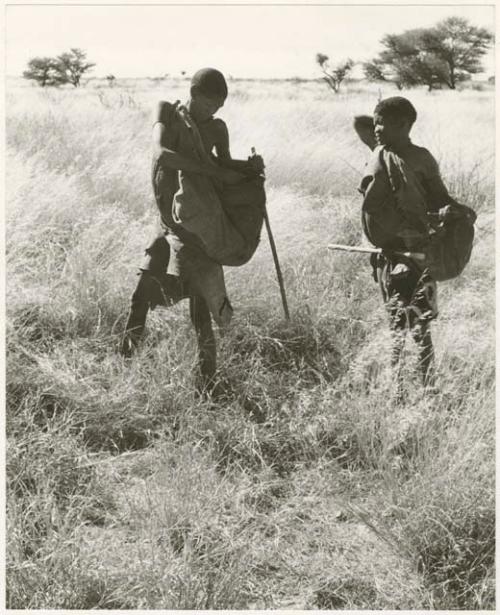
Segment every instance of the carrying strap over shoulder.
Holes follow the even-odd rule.
[[[187,109],[184,105],[179,105],[176,110],[179,117],[191,134],[196,147],[196,151],[199,157],[202,158],[207,155],[198,129]]]
[[[203,143],[200,133],[196,124],[189,113],[187,109],[184,105],[179,105],[176,110],[178,116],[189,131],[199,160],[209,164],[214,165],[213,161],[207,152]]]

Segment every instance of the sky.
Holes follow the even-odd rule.
[[[24,5],[6,4],[5,9],[5,71],[8,76],[20,76],[30,58],[37,56],[55,56],[75,46],[85,50],[90,60],[96,63],[92,76],[101,77],[111,73],[118,78],[178,75],[184,70],[188,76],[202,66],[215,66],[229,76],[257,78],[316,77],[322,74],[315,62],[316,52],[326,53],[334,61],[350,57],[356,61],[365,61],[374,57],[381,49],[380,40],[386,33],[398,33],[411,28],[432,26],[438,21],[452,15],[464,17],[474,24],[495,31],[495,9],[492,4],[460,5],[406,5],[400,2],[394,5],[232,5],[148,5],[144,4],[96,5]],[[484,60],[487,76],[494,73],[494,54],[492,50]]]

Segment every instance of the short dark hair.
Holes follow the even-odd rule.
[[[216,97],[226,98],[228,93],[226,81],[222,73],[216,69],[212,68],[204,68],[197,71],[193,76],[191,80],[191,90],[196,89],[209,98]]]
[[[417,113],[415,108],[409,100],[403,97],[397,96],[391,97],[382,100],[375,106],[374,115],[380,115],[394,119],[405,119],[409,121],[411,126],[416,121],[417,117]]]

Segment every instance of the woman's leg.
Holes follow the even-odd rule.
[[[161,278],[165,276],[169,261],[170,253],[170,247],[163,234],[158,236],[146,250],[147,258],[141,269],[139,280],[131,300],[131,305],[120,350],[121,354],[127,358],[131,357],[141,338],[143,333],[148,312],[151,307],[163,302],[161,298]]]
[[[215,384],[216,362],[216,347],[215,338],[212,325],[210,312],[204,299],[199,296],[190,297],[190,317],[196,332],[198,347],[199,367],[201,379],[199,390],[211,392]]]
[[[434,350],[429,323],[419,323],[411,329],[412,335],[418,348],[419,362],[419,369],[421,373],[422,380],[424,387],[435,385],[435,361]]]
[[[405,309],[401,306],[397,305],[396,298],[393,297],[388,307],[391,335],[391,363],[393,378],[395,385],[395,398],[397,402],[402,401],[404,394],[402,363],[403,352],[405,343],[406,333],[405,319],[401,312]]]
[[[142,271],[140,275],[138,284],[132,296],[130,310],[125,329],[120,350],[121,354],[126,358],[130,358],[135,350],[142,336],[144,330],[147,314],[150,307],[151,286],[152,282],[150,275],[148,271]]]

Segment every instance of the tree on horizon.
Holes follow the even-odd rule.
[[[82,50],[77,48],[72,48],[69,52],[65,52],[54,58],[48,57],[36,57],[29,60],[27,70],[24,71],[22,76],[27,79],[36,81],[41,87],[52,86],[57,86],[70,83],[75,87],[79,87],[81,82],[81,76],[93,68],[96,64],[86,60],[87,53]]]
[[[71,48],[69,52],[66,52],[57,57],[57,69],[61,74],[62,77],[66,77],[66,82],[71,84],[75,87],[79,87],[80,85],[82,75],[92,69],[96,64],[91,62],[87,62],[87,53],[78,48]]]
[[[354,65],[354,61],[349,58],[343,60],[334,65],[330,65],[330,60],[328,56],[322,53],[316,53],[316,61],[324,74],[323,79],[336,94],[339,90],[341,84],[350,73]]]
[[[61,76],[57,68],[57,62],[54,58],[46,57],[36,57],[29,60],[27,69],[22,74],[23,78],[35,81],[42,87],[51,86],[58,86],[66,81],[61,80]]]
[[[493,40],[493,34],[486,29],[473,26],[465,19],[457,17],[450,17],[429,28],[420,28],[408,30],[400,34],[389,34],[384,36],[380,43],[385,47],[376,58],[363,64],[365,76],[372,81],[392,81],[399,89],[421,84],[427,85],[429,90],[445,85],[454,90],[460,81],[468,79],[471,75],[482,71],[481,59],[487,51]]]

